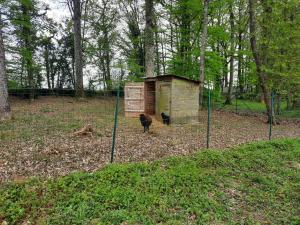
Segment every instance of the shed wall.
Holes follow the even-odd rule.
[[[172,96],[171,100],[172,104],[171,105],[171,119],[172,123],[186,123],[199,120],[198,114],[199,94],[199,85],[196,83],[178,79],[173,79],[172,82]]]
[[[170,115],[171,111],[171,81],[158,81],[160,80],[156,81],[156,99],[155,103],[156,118],[161,121],[162,121],[161,114],[163,112],[167,114],[168,115]]]

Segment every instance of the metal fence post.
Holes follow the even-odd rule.
[[[210,146],[210,137],[211,121],[211,93],[209,85],[208,87],[208,116],[207,131],[207,148],[211,147]]]
[[[271,97],[271,112],[268,114],[270,114],[269,117],[269,140],[273,139],[272,138],[272,134],[273,122],[274,111],[273,113],[274,109],[274,93],[272,90]]]
[[[114,159],[115,146],[116,140],[116,136],[118,121],[119,105],[120,92],[120,88],[118,86],[117,93],[116,102],[114,118],[114,122],[113,135],[112,144],[111,159],[111,163],[113,163]]]

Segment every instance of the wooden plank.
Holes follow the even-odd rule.
[[[125,112],[144,112],[144,110],[128,110]]]
[[[125,100],[142,100],[139,98],[125,98]]]
[[[144,112],[144,83],[140,83],[142,82],[138,83],[130,83],[126,84],[125,89],[125,94],[124,98],[125,102],[125,116],[136,116],[136,115]]]

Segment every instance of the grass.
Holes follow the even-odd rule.
[[[58,179],[48,180],[32,180],[0,184],[0,221],[5,221],[10,224],[20,224],[26,220],[34,224],[180,224],[300,224],[300,139],[269,142],[260,142],[225,151],[209,150],[200,152],[191,156],[166,158],[151,164],[142,163],[110,165],[98,172],[92,173],[76,173]]]
[[[300,109],[296,110],[288,111],[287,110],[282,112],[283,113],[279,116],[286,118],[298,118],[299,120],[300,116]]]
[[[253,101],[247,100],[238,100],[237,105],[237,109],[240,111],[258,112],[260,112],[261,113],[266,111],[266,109],[265,104],[264,104],[260,102]],[[236,104],[235,99],[232,104],[233,105],[226,105],[225,104],[224,109],[232,110],[236,110]]]
[[[266,109],[265,104],[260,102],[248,100],[244,100],[238,99],[237,103],[237,105],[235,99],[232,103],[232,105],[224,105],[220,106],[221,101],[217,104],[216,108],[222,108],[223,110],[236,111],[236,106],[237,108],[237,110],[240,111],[252,113],[265,113],[266,111]],[[290,110],[286,110],[286,103],[282,103],[281,107],[282,109],[282,111],[280,115],[278,116],[281,118],[300,118],[300,109]],[[224,102],[223,100],[222,103]]]

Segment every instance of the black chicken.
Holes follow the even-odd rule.
[[[170,123],[170,116],[166,115],[163,111],[161,114],[161,115],[163,122],[163,124],[165,124],[169,125]]]
[[[149,128],[152,123],[152,119],[149,115],[141,114],[140,115],[140,120],[141,124],[144,128],[144,132],[148,131],[149,133]]]

